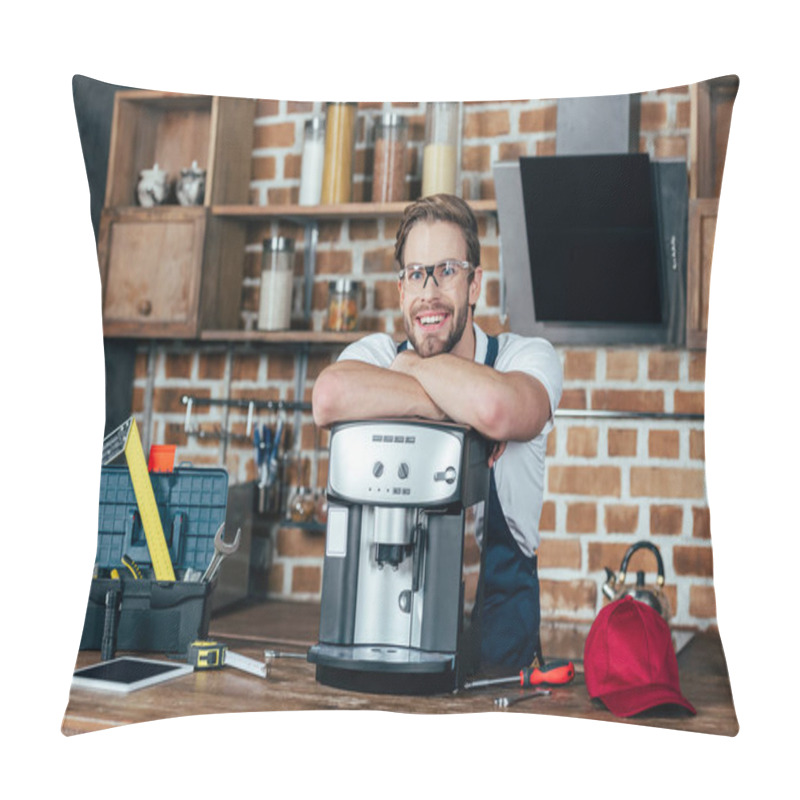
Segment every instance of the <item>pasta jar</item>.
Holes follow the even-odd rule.
[[[353,331],[357,329],[358,321],[358,305],[360,286],[359,282],[346,279],[341,279],[329,282],[329,293],[327,313],[326,331]]]
[[[426,131],[423,158],[422,196],[443,193],[455,194],[458,183],[459,107],[458,102],[436,102],[428,104],[426,111]]]
[[[326,204],[349,203],[352,195],[353,167],[355,144],[357,103],[328,103],[326,109],[325,152],[321,194],[321,203]]]
[[[325,139],[325,120],[323,116],[316,116],[306,121],[304,128],[304,139],[301,164],[301,179],[299,195],[299,205],[315,205],[320,203],[323,172]]]
[[[406,155],[408,135],[408,122],[406,118],[396,113],[387,113],[380,116],[376,122],[374,142],[374,161],[372,195],[372,201],[381,203],[405,200]]]
[[[269,331],[289,329],[290,325],[292,302],[294,241],[285,237],[275,237],[263,240],[261,285],[257,328]]]

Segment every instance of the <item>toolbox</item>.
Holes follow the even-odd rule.
[[[90,590],[80,649],[101,649],[106,615],[106,596],[111,589],[120,593],[115,646],[120,650],[185,654],[191,642],[207,635],[211,608],[210,597],[216,582],[182,581],[187,569],[204,572],[214,555],[214,536],[226,519],[228,492],[227,470],[182,465],[169,472],[150,472],[150,478],[176,581],[159,581],[152,578],[151,559],[130,474],[125,466],[104,466],[101,473],[97,547],[95,573]],[[139,579],[123,562],[123,555],[132,560],[142,573]],[[112,577],[111,570],[116,570],[118,578]]]

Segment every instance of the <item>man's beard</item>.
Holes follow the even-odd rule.
[[[452,326],[450,332],[445,340],[441,340],[435,336],[426,336],[418,340],[415,334],[414,318],[418,313],[404,315],[404,325],[407,336],[415,351],[422,357],[427,357],[444,353],[449,353],[458,344],[465,330],[468,318],[468,305],[464,304],[456,313],[455,309],[451,314]]]

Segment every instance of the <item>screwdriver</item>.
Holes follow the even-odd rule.
[[[479,680],[465,683],[464,689],[468,689],[486,686],[519,681],[520,686],[557,685],[567,684],[573,680],[575,675],[575,670],[573,662],[565,659],[553,659],[542,666],[526,667],[521,670],[518,675],[503,678]]]

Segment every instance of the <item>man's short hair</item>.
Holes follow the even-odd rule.
[[[409,233],[415,224],[421,221],[430,222],[441,221],[455,224],[462,230],[467,249],[467,260],[475,267],[480,266],[480,248],[477,221],[469,205],[458,197],[448,194],[436,194],[421,198],[407,206],[397,232],[395,251],[395,258],[400,269],[405,266],[403,260],[405,244]]]

